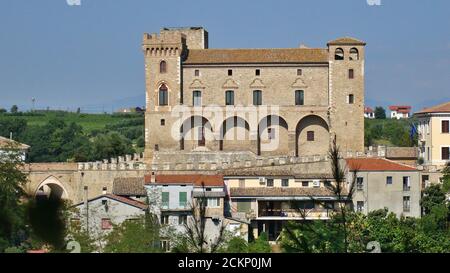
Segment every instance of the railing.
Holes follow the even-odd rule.
[[[329,217],[330,211],[330,209],[316,209],[312,208],[314,209],[263,209],[259,210],[258,215],[258,217],[284,217],[295,218],[312,217],[316,218]]]
[[[406,208],[404,205],[403,210],[405,212],[410,212],[410,206],[406,206]]]
[[[410,188],[410,186],[406,186],[404,185],[403,187],[403,191],[410,191],[411,186]]]

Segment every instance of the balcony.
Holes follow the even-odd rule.
[[[265,202],[259,202],[259,208],[257,218],[274,219],[286,220],[291,219],[295,220],[310,219],[328,219],[333,209],[320,207],[319,204],[314,204],[309,201],[305,202],[298,202],[297,204],[286,202],[267,201]]]

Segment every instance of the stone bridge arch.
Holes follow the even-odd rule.
[[[33,198],[45,197],[53,199],[59,199],[68,200],[72,197],[69,194],[69,187],[63,182],[53,175],[50,175],[39,183],[33,190]]]

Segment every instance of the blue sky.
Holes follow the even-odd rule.
[[[366,65],[366,101],[367,105],[410,104],[416,108],[444,101],[450,100],[450,1],[446,0],[381,0],[381,6],[369,6],[366,0],[295,0],[291,1],[247,0],[214,1],[210,0],[175,1],[123,0],[81,0],[81,6],[68,6],[65,0],[8,0],[1,3],[0,10],[0,107],[10,108],[11,104],[18,104],[22,108],[31,108],[31,98],[35,96],[37,107],[44,108],[75,109],[80,106],[89,111],[108,111],[124,104],[144,104],[144,81],[143,58],[140,47],[143,32],[158,32],[161,27],[186,26],[203,26],[208,30],[211,48],[236,48],[297,47],[301,42],[311,47],[325,47],[327,41],[342,36],[353,36],[367,42]]]

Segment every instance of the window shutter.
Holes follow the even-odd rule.
[[[442,123],[442,133],[449,133],[449,121],[447,120],[443,120]]]
[[[449,153],[450,155],[450,147],[442,147],[442,158],[440,159],[445,160],[449,160],[450,158]]]
[[[187,200],[187,193],[185,192],[179,192],[179,200],[180,206],[186,206]]]

